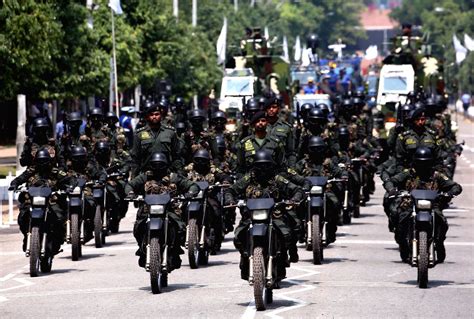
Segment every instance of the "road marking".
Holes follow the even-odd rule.
[[[469,210],[467,209],[447,209],[443,210],[443,212],[469,212]],[[474,186],[474,184],[469,184],[473,186]],[[465,186],[464,184],[463,186]]]
[[[253,301],[251,301],[248,305],[245,312],[244,313],[241,317],[243,319],[250,319],[254,318],[257,310],[256,311],[255,302]]]
[[[339,240],[339,238],[336,242],[336,246],[338,244],[354,244],[375,245],[384,245],[395,246],[398,244],[394,241],[376,240],[345,240],[343,239]],[[445,245],[450,246],[474,246],[474,242],[445,242]]]
[[[130,250],[134,250],[138,249],[136,244],[133,245],[122,245],[115,247],[103,247],[99,249],[96,248],[92,246],[82,246],[83,252],[86,253],[98,252],[115,251]],[[24,254],[24,252],[20,252],[17,251],[13,252],[0,252],[0,256],[25,255]],[[63,253],[67,254],[71,252],[71,247],[72,246],[68,245],[63,248]],[[59,256],[63,256],[65,255],[61,255]]]

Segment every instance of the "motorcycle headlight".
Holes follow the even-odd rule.
[[[74,195],[80,195],[81,189],[79,186],[76,186],[73,190],[71,194]]]
[[[315,195],[322,194],[323,190],[321,186],[312,186],[310,192],[310,194]]]
[[[201,189],[196,196],[193,198],[198,199],[202,199],[204,194],[204,193]]]
[[[424,209],[428,210],[431,209],[432,205],[432,202],[428,200],[418,200],[417,203],[417,208],[420,209]]]
[[[150,208],[150,215],[160,215],[164,214],[164,206],[162,205],[151,205]]]
[[[269,212],[267,211],[269,210],[255,210],[253,211],[252,212],[252,219],[255,220],[259,221],[268,219]]]
[[[46,204],[46,198],[44,197],[33,197],[33,205],[36,206],[45,206]]]

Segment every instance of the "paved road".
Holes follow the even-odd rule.
[[[459,137],[467,146],[463,156],[459,159],[456,180],[464,186],[464,193],[456,199],[452,208],[446,212],[450,225],[447,242],[447,261],[430,271],[430,288],[422,290],[416,287],[416,269],[400,262],[398,252],[392,234],[388,232],[385,216],[381,207],[382,194],[380,185],[370,204],[362,210],[362,217],[349,226],[340,227],[337,242],[325,251],[325,264],[320,266],[311,265],[309,253],[300,248],[300,262],[290,268],[281,290],[275,291],[274,302],[265,312],[256,312],[253,306],[251,287],[239,278],[238,254],[233,248],[230,238],[226,240],[222,252],[217,256],[211,256],[209,266],[194,270],[190,269],[185,259],[182,268],[171,273],[169,279],[170,285],[162,295],[151,295],[147,273],[137,266],[137,258],[133,255],[136,248],[131,232],[134,214],[130,211],[120,234],[109,237],[107,246],[97,250],[89,244],[84,251],[84,258],[78,262],[71,262],[69,247],[55,259],[51,274],[30,278],[26,266],[28,261],[19,251],[21,238],[16,229],[0,230],[0,306],[2,318],[45,316],[50,317],[98,317],[223,318],[303,318],[349,318],[371,318],[416,317],[437,318],[474,318],[474,218],[472,213],[474,205],[474,131],[472,125],[462,122]]]

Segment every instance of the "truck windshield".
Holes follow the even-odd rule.
[[[396,76],[398,77],[388,77],[384,79],[384,91],[406,91],[407,89],[407,81],[406,77]]]
[[[253,95],[252,89],[253,89],[251,81],[251,79],[246,77],[240,78],[242,77],[232,77],[225,79],[226,83],[226,89],[225,94],[228,95]]]

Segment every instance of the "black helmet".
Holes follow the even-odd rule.
[[[434,98],[430,97],[428,97],[425,101],[425,105],[427,108],[434,107],[435,107],[437,103],[436,102]]]
[[[169,102],[167,98],[163,96],[158,103],[158,108],[164,113],[166,113],[168,111],[169,107]]]
[[[80,112],[72,112],[68,114],[67,119],[68,123],[72,124],[73,123],[78,123],[82,124],[82,117]]]
[[[361,98],[357,96],[356,96],[352,98],[352,103],[357,107],[363,107],[365,105],[365,101]]]
[[[341,136],[349,136],[350,134],[350,133],[347,127],[346,126],[342,126],[341,127],[340,126],[338,130],[338,134],[341,138]]]
[[[310,150],[314,150],[318,149],[321,150],[327,148],[327,145],[325,141],[319,136],[311,136],[308,142],[308,149]]]
[[[92,118],[97,118],[102,119],[104,116],[103,112],[101,108],[94,108],[90,111],[89,116]]]
[[[195,165],[200,166],[205,166],[209,165],[210,161],[210,156],[209,152],[205,149],[200,149],[196,151],[193,156],[193,161]]]
[[[224,153],[227,147],[226,148],[226,143],[224,137],[221,135],[216,135],[216,145],[219,153]]]
[[[328,105],[324,103],[320,103],[316,105],[316,108],[320,109],[320,111],[321,109],[327,118],[327,114],[328,115],[330,110]]]
[[[263,110],[270,104],[268,99],[264,96],[262,96],[258,98],[258,104],[261,110]]]
[[[364,91],[359,89],[354,92],[352,96],[354,97],[358,97],[359,98],[363,101],[365,101],[366,96]]]
[[[219,124],[223,125],[227,123],[227,119],[225,113],[222,111],[218,110],[211,114],[211,123],[213,123],[215,125]]]
[[[71,151],[71,158],[73,162],[80,162],[85,163],[85,162],[87,158],[87,152],[85,148],[81,146],[74,146]]]
[[[261,110],[258,100],[256,98],[252,98],[248,100],[245,107],[247,113],[248,112],[255,112],[259,110]]]
[[[94,148],[97,153],[106,154],[110,154],[111,148],[110,149],[110,144],[106,141],[99,141],[95,143],[95,147]]]
[[[36,165],[41,166],[43,167],[51,164],[52,160],[49,152],[48,149],[44,148],[42,148],[36,152],[34,160],[35,164]]]
[[[179,108],[180,107],[184,107],[185,101],[184,103],[184,98],[180,96],[177,96],[175,99],[175,106]]]
[[[189,116],[189,120],[192,122],[204,122],[206,118],[206,116],[203,110],[199,109],[194,109],[190,112]]]
[[[425,146],[421,146],[417,148],[414,155],[414,160],[419,162],[423,162],[427,163],[428,162],[433,161],[434,158],[431,149]]]
[[[409,119],[413,121],[416,119],[421,118],[419,117],[425,116],[426,111],[425,110],[424,106],[417,108],[416,109],[416,104],[414,109],[409,113]]]
[[[266,150],[260,150],[256,152],[254,156],[254,163],[256,164],[260,164],[273,165],[274,163],[272,156],[270,152]]]
[[[45,118],[41,117],[39,118],[34,119],[33,126],[33,130],[37,131],[38,130],[45,130],[49,128],[49,126],[48,122]]]
[[[107,112],[105,118],[106,116],[107,121],[111,123],[115,123],[114,124],[118,122],[119,120],[117,116],[114,112]]]
[[[186,128],[186,124],[182,122],[178,122],[175,124],[175,128],[178,133],[182,133],[185,132]]]
[[[168,169],[169,165],[168,159],[167,158],[165,154],[161,152],[154,152],[151,157],[150,162],[151,168],[152,166],[153,171],[164,171]]]
[[[314,106],[313,104],[309,103],[305,103],[300,106],[300,114],[303,119],[305,119],[307,116],[309,112]]]
[[[327,117],[321,109],[317,108],[314,108],[310,110],[307,116],[307,119],[310,124],[325,124],[327,121]]]
[[[350,98],[346,98],[342,100],[341,107],[344,110],[351,111],[353,108],[353,104],[351,99]]]

